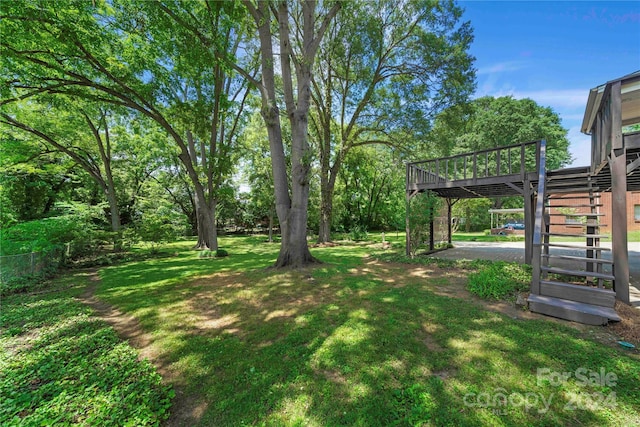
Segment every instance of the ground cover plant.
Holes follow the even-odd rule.
[[[92,311],[77,299],[89,284],[87,272],[82,272],[49,282],[47,286],[29,294],[21,293],[2,297],[0,303],[0,425],[7,426],[73,425],[130,426],[156,425],[167,416],[172,394],[170,387],[162,384],[160,377],[149,361],[139,361],[137,351],[121,340],[112,328],[92,315]]]
[[[453,262],[398,263],[379,255],[382,244],[349,244],[311,249],[314,255],[326,263],[309,270],[282,270],[265,268],[277,258],[277,245],[264,244],[262,238],[222,238],[229,257],[200,259],[190,248],[193,242],[176,243],[169,247],[176,255],[102,268],[96,296],[138,320],[155,352],[156,362],[167,368],[181,396],[174,401],[169,424],[182,422],[191,425],[478,425],[632,425],[640,422],[640,360],[637,354],[593,339],[603,328],[577,329],[536,316],[514,318],[487,309],[466,290],[468,272],[486,263],[463,266]],[[602,373],[615,375],[616,381],[585,382],[579,378]],[[558,381],[557,373],[571,373],[565,381]]]

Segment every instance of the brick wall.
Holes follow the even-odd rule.
[[[589,199],[586,193],[582,199],[556,200],[550,200],[550,205],[552,206],[551,213],[567,212],[576,213],[587,213],[592,211],[589,207],[579,207],[577,206],[589,204]],[[632,192],[627,192],[627,227],[628,231],[633,231],[640,230],[640,219],[635,221],[635,206],[640,206],[640,191],[634,191]],[[611,193],[602,193],[598,203],[604,205],[599,208],[599,212],[605,215],[598,218],[601,225],[600,231],[603,233],[611,233],[612,222],[611,211]],[[551,223],[566,223],[563,225],[551,225],[551,233],[581,233],[582,227],[573,226],[562,216],[551,216]],[[569,205],[574,206],[569,208],[552,208],[557,205]]]

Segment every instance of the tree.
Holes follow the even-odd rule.
[[[567,130],[562,127],[560,118],[551,108],[541,106],[530,99],[515,99],[509,96],[496,98],[487,96],[477,99],[466,105],[452,106],[437,116],[434,126],[428,137],[431,149],[430,157],[446,156],[510,145],[536,140],[545,139],[547,143],[547,170],[558,169],[570,163],[569,142],[567,138]],[[470,201],[462,201],[455,206],[458,213],[467,213],[467,227],[483,227],[489,224],[488,214],[484,208],[484,204]],[[500,208],[506,205],[513,207],[521,207],[523,202],[521,197],[511,198],[493,198],[492,208]],[[530,165],[535,164],[535,158],[531,156],[525,160]]]
[[[8,126],[0,126],[0,175],[0,228],[5,228],[15,223],[40,219],[50,214],[56,202],[66,201],[72,191],[72,182],[82,180],[78,175],[77,164],[55,151],[47,150],[36,138],[15,137],[14,132],[4,131]]]
[[[568,148],[567,130],[562,127],[560,118],[551,108],[541,106],[531,99],[523,99],[517,100],[510,96],[496,98],[487,96],[474,100],[468,105],[456,105],[444,111],[436,119],[433,131],[429,134],[429,140],[434,147],[440,146],[439,155],[445,156],[516,144],[529,141],[545,139],[547,143],[547,169],[557,169],[569,163],[571,158]]]
[[[321,193],[321,211],[318,241],[329,242],[335,184],[345,159],[353,148],[369,144],[382,144],[408,149],[407,141],[417,141],[425,136],[435,115],[445,107],[464,102],[474,89],[473,59],[467,52],[473,39],[470,24],[459,22],[463,11],[452,2],[406,1],[389,0],[376,2],[347,2],[344,10],[329,29],[331,36],[326,38],[321,47],[312,87],[312,97],[315,110],[311,117],[312,130],[319,142]]]
[[[253,114],[243,136],[245,147],[245,156],[246,166],[244,169],[245,178],[250,187],[249,208],[255,220],[261,220],[266,217],[268,220],[268,242],[273,242],[274,217],[276,216],[273,177],[270,158],[270,152],[268,136],[262,119],[259,115]],[[287,160],[287,169],[290,170],[289,162]]]
[[[407,215],[410,226],[410,236],[409,240],[410,244],[408,251],[412,258],[416,256],[418,250],[424,246],[426,239],[431,238],[430,233],[430,225],[435,219],[442,204],[442,199],[432,193],[427,192],[418,194],[410,199],[407,203]]]
[[[335,213],[336,222],[342,230],[352,230],[356,228],[363,230],[404,228],[405,206],[405,170],[401,160],[388,146],[363,146],[354,148],[346,157],[340,172],[336,188]]]
[[[234,143],[241,124],[243,105],[247,92],[247,80],[224,66],[234,54],[245,34],[237,29],[234,19],[239,9],[233,2],[147,2],[143,1],[101,2],[78,2],[50,1],[38,5],[26,2],[3,3],[2,17],[4,30],[13,35],[1,39],[3,84],[1,105],[46,94],[59,94],[127,108],[151,119],[170,136],[193,186],[198,220],[199,245],[217,249],[217,237],[215,224],[216,192],[219,186],[230,175]],[[194,38],[191,24],[201,28],[211,38]]]
[[[262,80],[253,82],[260,90],[262,102],[261,112],[267,128],[270,147],[276,206],[276,210],[281,228],[282,240],[276,267],[301,267],[316,261],[308,249],[307,236],[310,166],[312,155],[308,140],[308,119],[310,105],[312,72],[318,49],[329,25],[340,9],[340,3],[335,3],[328,9],[329,5],[319,5],[314,1],[304,1],[296,3],[281,1],[274,5],[266,1],[258,2],[247,0],[242,2],[253,19],[260,42]],[[288,175],[276,88],[273,40],[279,41],[279,61],[285,109],[291,128],[291,171]],[[274,18],[277,25],[272,24]]]
[[[0,111],[0,122],[30,136],[38,139],[50,150],[57,151],[67,156],[87,172],[100,187],[108,202],[110,210],[111,228],[113,232],[118,232],[121,226],[121,222],[111,164],[112,160],[112,139],[109,132],[109,125],[107,117],[107,111],[97,109],[92,105],[85,103],[81,104],[75,103],[65,97],[58,97],[45,105],[31,101],[11,105],[13,115]],[[61,109],[56,106],[61,102],[67,105],[67,109]]]

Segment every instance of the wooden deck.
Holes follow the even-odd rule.
[[[525,188],[526,184],[537,186],[540,140],[519,144],[431,160],[408,163],[406,174],[406,188],[408,193],[415,192],[431,191],[445,198],[479,198],[518,195],[522,195],[532,187]]]

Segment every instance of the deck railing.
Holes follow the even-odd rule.
[[[407,163],[406,178],[407,190],[411,185],[428,184],[433,184],[452,181],[465,181],[470,180],[475,181],[479,179],[515,175],[520,175],[523,181],[527,173],[539,171],[541,141],[533,141],[524,143],[473,152],[430,160]]]

